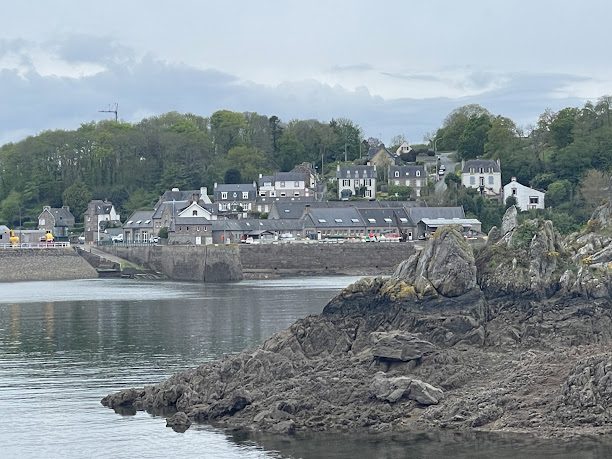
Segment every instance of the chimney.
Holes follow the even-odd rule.
[[[214,182],[214,188],[215,190],[218,186],[218,183],[216,182]]]
[[[337,172],[341,171],[340,170],[340,164],[337,164]]]
[[[369,166],[371,165],[370,161],[367,161],[366,165]]]
[[[259,178],[261,179],[263,177],[262,173],[259,173]]]
[[[511,180],[512,182],[516,182],[516,177],[512,177]]]

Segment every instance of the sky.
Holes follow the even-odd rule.
[[[81,124],[114,116],[100,112],[117,103],[121,120],[132,122],[171,111],[186,112],[207,116],[220,108],[279,116],[281,120],[349,118],[361,126],[365,137],[377,137],[388,143],[393,136],[402,134],[412,143],[421,143],[426,134],[436,132],[452,109],[477,102],[496,115],[507,116],[527,130],[548,107],[554,111],[612,94],[612,65],[608,49],[612,36],[612,2],[605,0],[460,0],[397,1],[327,0],[202,1],[192,0],[107,0],[97,3],[72,0],[30,0],[26,2],[3,2],[0,24],[0,144],[17,141],[45,130],[78,128]]]

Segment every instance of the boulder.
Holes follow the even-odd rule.
[[[191,422],[186,413],[180,411],[166,419],[166,426],[172,428],[176,431],[181,433],[187,430],[190,426]]]
[[[393,377],[388,377],[384,372],[379,372],[375,374],[370,387],[370,393],[379,400],[395,403],[404,397],[423,405],[427,405],[438,404],[443,397],[443,392],[442,390],[420,380],[410,378],[405,376]]]

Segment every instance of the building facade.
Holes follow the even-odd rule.
[[[414,196],[418,197],[422,196],[423,192],[427,185],[427,171],[424,165],[416,165],[394,166],[393,165],[389,167],[388,178],[388,183],[389,185],[410,187],[414,192]]]
[[[342,200],[347,200],[354,196],[359,197],[363,197],[373,201],[376,197],[376,182],[377,172],[376,165],[370,165],[369,162],[366,166],[337,166],[336,177],[338,181],[338,197]]]
[[[510,197],[514,197],[517,203],[516,205],[523,211],[534,209],[545,209],[544,197],[545,199],[545,193],[534,189],[517,182],[515,177],[512,177],[512,181],[504,186],[503,191],[504,202]]]
[[[462,161],[462,174],[461,172],[462,185],[468,188],[474,188],[479,190],[482,195],[494,198],[500,198],[502,194],[501,170],[500,161],[476,159],[474,160]]]
[[[73,228],[75,224],[75,219],[67,205],[60,208],[53,208],[49,206],[44,206],[42,212],[38,218],[38,229],[46,232],[50,231],[56,238],[68,238],[71,228]]]

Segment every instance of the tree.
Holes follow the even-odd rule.
[[[242,183],[242,179],[241,175],[240,170],[239,170],[235,168],[230,168],[225,171],[224,179],[224,183],[229,184],[238,184]]]
[[[571,144],[574,140],[573,133],[573,129],[576,123],[576,119],[579,111],[575,108],[565,108],[557,113],[548,126],[551,134],[552,141],[557,148],[563,148]]]
[[[579,184],[579,191],[581,199],[586,208],[585,211],[589,214],[605,200],[610,198],[612,183],[612,179],[611,175],[594,169],[590,169],[583,176]]]
[[[545,198],[546,202],[549,206],[556,207],[568,202],[570,198],[572,187],[571,183],[567,180],[560,180],[553,182],[548,186]]]
[[[484,114],[479,116],[474,116],[468,119],[464,129],[459,138],[457,149],[459,159],[472,159],[484,155],[485,151],[485,144],[487,140],[487,135],[491,125],[489,115]]]
[[[84,213],[87,209],[88,204],[92,199],[92,194],[88,187],[81,181],[77,181],[65,190],[62,196],[63,200],[63,205],[70,207],[71,211],[75,218],[75,221],[81,221]]]
[[[410,199],[413,190],[410,186],[405,186],[389,185],[388,190],[388,200],[406,200]]]

